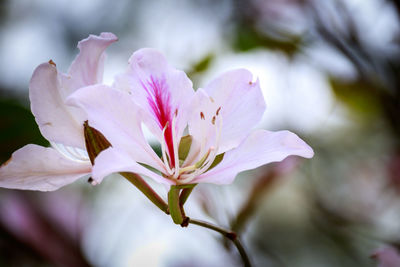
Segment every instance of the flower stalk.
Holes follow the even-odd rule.
[[[172,185],[168,194],[168,202],[170,214],[175,224],[179,224],[183,227],[186,227],[190,224],[194,224],[217,232],[221,234],[226,238],[232,241],[236,247],[242,259],[244,266],[249,267],[251,266],[251,264],[248,256],[236,233],[232,231],[228,230],[204,221],[189,218],[185,214],[183,206],[185,202],[189,196],[195,186],[195,184],[191,185]]]
[[[161,210],[165,213],[169,215],[169,209],[167,204],[144,180],[144,179],[139,176],[139,175],[132,173],[124,172],[119,173],[136,187],[154,204]]]
[[[168,202],[170,214],[175,224],[182,224],[184,221],[185,216],[183,210],[183,208],[179,200],[179,196],[181,189],[179,186],[172,185],[168,194]]]
[[[251,267],[251,263],[245,249],[241,243],[236,233],[225,229],[207,222],[206,222],[199,220],[188,218],[188,224],[194,224],[217,232],[220,233],[226,238],[232,241],[236,247],[242,259],[244,266],[249,267]]]

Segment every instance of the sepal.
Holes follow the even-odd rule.
[[[94,165],[94,161],[98,154],[111,146],[110,142],[97,130],[96,129],[89,126],[88,121],[84,121],[84,130],[85,144],[87,152],[91,161],[92,165]]]

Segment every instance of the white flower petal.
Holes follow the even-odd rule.
[[[220,115],[215,114],[220,111],[218,111],[219,107],[213,103],[207,93],[202,89],[198,89],[195,94],[190,105],[191,108],[188,123],[188,127],[189,133],[192,137],[192,142],[190,150],[187,158],[192,164],[199,160],[207,151],[211,147],[216,145],[216,137],[218,129],[217,123],[221,123],[217,119]]]
[[[73,147],[85,149],[83,133],[83,122],[85,117],[84,112],[74,107],[67,107],[64,102],[66,95],[60,84],[56,67],[50,63],[43,63],[37,67],[32,76],[29,87],[29,93],[31,104],[31,110],[35,117],[37,123],[42,134],[47,140]]]
[[[232,182],[238,173],[247,170],[253,169],[268,163],[281,161],[287,157],[293,155],[309,158],[313,157],[314,153],[311,147],[310,147],[294,133],[287,131],[272,132],[264,130],[258,130],[249,135],[236,149],[226,152],[222,161],[214,168],[196,178],[193,182],[199,183],[203,182],[219,184],[228,184]]]
[[[141,127],[141,111],[132,100],[132,96],[127,92],[116,90],[104,85],[94,85],[88,87],[82,88],[74,93],[68,98],[67,103],[81,108],[86,111],[89,119],[89,125],[102,133],[113,147],[126,151],[138,162],[144,163],[157,169],[162,170],[163,163],[144,138]]]
[[[72,63],[70,67],[67,75],[63,77],[63,85],[67,91],[68,95],[72,93],[76,90],[82,87],[95,84],[102,82],[103,75],[105,54],[104,52],[107,47],[119,39],[112,33],[103,32],[99,36],[91,35],[87,38],[79,42],[78,45],[80,52]]]
[[[238,69],[224,73],[207,85],[204,89],[215,102],[215,104],[221,108],[220,112],[223,120],[219,153],[227,151],[239,145],[244,138],[249,134],[251,130],[261,119],[266,107],[264,99],[259,85],[259,81],[253,82],[252,74],[248,70],[242,69]]]
[[[187,123],[187,108],[194,93],[191,82],[183,71],[180,71],[170,66],[164,56],[159,52],[153,49],[146,48],[136,51],[131,57],[129,61],[129,68],[125,73],[117,77],[115,84],[116,88],[130,92],[135,96],[134,100],[145,112],[146,118],[145,122],[150,131],[158,138],[161,143],[163,139],[163,130],[166,126],[165,139],[167,143],[167,149],[170,154],[173,154],[172,142],[172,124],[174,116],[177,116],[175,123],[175,132],[179,139]]]
[[[99,184],[103,179],[105,177],[113,173],[124,172],[130,172],[135,173],[146,176],[153,179],[157,182],[169,185],[174,184],[174,182],[161,176],[137,163],[129,154],[124,151],[111,147],[101,152],[96,158],[92,173],[94,175],[92,176]]]
[[[72,161],[62,156],[62,155],[52,148],[47,148],[36,145],[29,144],[14,152],[10,160],[1,166],[0,171],[0,187],[16,189],[47,191],[52,191],[58,189],[63,186],[72,183],[77,179],[91,173],[91,166],[90,162],[85,163]]]

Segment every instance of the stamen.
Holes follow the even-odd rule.
[[[188,166],[180,169],[179,174],[180,175],[185,172],[188,172],[196,170],[196,166],[194,165],[190,165],[192,166]]]
[[[185,180],[193,176],[193,178],[197,176],[200,171],[203,167],[204,164],[208,164],[209,160],[209,156],[212,150],[213,152],[214,148],[215,147],[210,147],[210,148],[207,152],[196,164],[182,168],[178,175],[180,175],[185,172],[194,171],[194,172],[187,175],[189,176],[187,177],[183,177]]]
[[[222,127],[222,118],[218,116],[217,124],[215,128],[216,132],[216,139],[215,141],[216,147],[211,147],[208,151],[206,155],[202,157],[202,158],[198,163],[194,164],[200,167],[196,168],[195,171],[189,174],[182,174],[179,181],[182,183],[188,183],[190,182],[198,176],[207,171],[214,161],[216,156],[217,156],[219,146]],[[202,161],[204,161],[200,164],[197,164]]]
[[[179,155],[178,151],[179,145],[177,141],[176,131],[175,126],[176,128],[176,116],[174,116],[172,120],[172,139],[173,143],[174,155],[175,161],[174,159],[175,165],[174,175],[173,178],[178,178],[179,174],[179,167],[180,169],[179,162]],[[176,113],[177,115],[177,111],[176,109]]]
[[[167,122],[164,128],[162,133],[163,139],[161,143],[162,155],[162,157],[164,164],[165,169],[169,176],[173,174],[173,172],[170,167],[167,158],[166,151],[165,136],[165,132],[167,128],[169,123]]]
[[[219,107],[216,112],[216,116],[218,116],[221,109],[221,107]]]
[[[214,148],[215,147],[210,147],[210,148],[204,156],[194,165],[197,169],[201,168],[209,156],[212,150],[213,152]]]

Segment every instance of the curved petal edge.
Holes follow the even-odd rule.
[[[202,182],[220,184],[228,184],[232,182],[238,173],[248,170],[253,169],[268,163],[281,161],[287,157],[294,155],[309,158],[313,157],[314,153],[311,147],[307,144],[295,134],[289,131],[282,131],[274,132],[263,130],[259,130],[252,133],[235,149],[226,152],[222,161],[215,167],[209,171],[198,177],[193,181],[198,183]]]
[[[90,174],[91,170],[90,162],[86,163],[72,161],[63,156],[53,148],[48,148],[32,144],[28,144],[13,153],[10,159],[0,167],[0,187],[15,189],[46,191],[53,191],[73,182],[79,178],[84,176]]]

